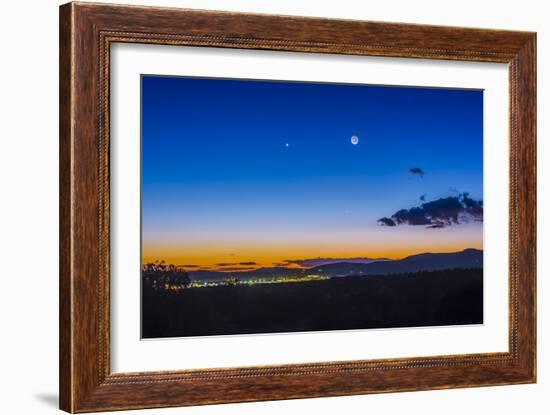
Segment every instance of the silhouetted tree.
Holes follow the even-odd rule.
[[[191,280],[187,271],[183,270],[172,264],[166,264],[164,260],[160,261],[160,263],[158,260],[153,263],[148,263],[142,266],[142,275],[143,281],[147,288],[151,288],[156,290],[161,289],[168,289],[172,288],[179,289],[184,289],[189,287],[191,283]]]

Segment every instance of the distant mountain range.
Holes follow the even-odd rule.
[[[463,251],[452,253],[426,253],[410,256],[400,260],[395,260],[371,263],[369,264],[359,264],[344,262],[312,268],[307,271],[310,274],[326,275],[332,277],[336,277],[354,275],[379,275],[405,273],[424,271],[433,271],[445,269],[460,268],[483,268],[483,250],[467,249]]]
[[[289,265],[294,264],[300,265],[301,267],[310,268],[325,265],[344,262],[349,263],[355,263],[366,264],[375,262],[386,261],[391,261],[387,258],[378,258],[358,257],[356,258],[313,258],[309,259],[289,260],[284,261]]]
[[[368,260],[368,258],[355,258],[332,263],[330,258],[319,258],[320,261],[330,261],[320,265],[307,268],[294,268],[284,267],[262,268],[250,271],[230,272],[200,270],[188,272],[192,280],[218,280],[233,277],[240,279],[282,277],[290,277],[302,275],[322,275],[332,277],[339,277],[365,275],[386,275],[458,268],[483,268],[483,251],[475,249],[466,249],[460,252],[448,253],[425,253],[414,255],[398,260],[381,259],[373,262],[362,262],[358,260]]]

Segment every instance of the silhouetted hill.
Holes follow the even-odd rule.
[[[318,258],[314,258],[294,260],[285,260],[290,264],[297,264],[305,268],[309,268],[316,267],[324,265],[344,262],[349,263],[360,263],[365,264],[382,261],[392,261],[388,258],[372,258],[366,257],[344,258],[333,258],[329,257],[325,258],[319,257]]]
[[[327,264],[310,268],[269,267],[246,271],[224,271],[202,270],[188,271],[191,280],[217,281],[232,277],[244,280],[254,278],[289,277],[307,274],[325,275],[332,277],[338,277],[356,275],[384,275],[459,268],[483,268],[483,251],[475,249],[465,249],[464,251],[449,253],[424,253],[410,256],[400,260],[392,260],[382,259],[376,262],[362,263],[356,258],[340,262]]]
[[[446,269],[463,268],[483,268],[483,250],[467,249],[463,251],[452,253],[425,253],[410,256],[400,260],[377,262],[366,264],[360,264],[343,262],[334,264],[330,264],[312,268],[307,271],[308,274],[326,275],[332,277],[356,275],[382,275],[406,273],[410,273],[422,271],[433,271]]]

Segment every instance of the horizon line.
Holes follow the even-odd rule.
[[[379,262],[391,262],[403,260],[412,257],[422,255],[434,255],[445,254],[462,253],[466,251],[476,251],[483,252],[483,249],[469,247],[465,249],[442,252],[437,252],[425,251],[414,254],[407,255],[400,258],[385,258],[387,257],[372,258],[367,256],[363,257],[320,257],[291,260],[282,260],[282,262],[290,261],[285,265],[281,263],[274,263],[270,266],[248,266],[243,264],[240,266],[236,263],[218,267],[197,265],[193,264],[172,264],[162,260],[142,262],[141,266],[152,265],[160,265],[172,267],[190,272],[199,271],[225,272],[229,273],[242,272],[252,272],[261,269],[279,268],[292,269],[299,269],[306,270],[318,267],[323,265],[303,266],[296,262],[302,262],[320,260],[337,260],[332,264],[341,263],[352,263],[345,260],[370,260],[369,264]]]

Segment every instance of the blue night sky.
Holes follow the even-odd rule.
[[[437,229],[417,225],[379,226],[378,219],[432,201],[468,192],[472,199],[483,200],[483,91],[467,90],[339,84],[142,76],[142,210],[143,260],[165,259],[176,264],[197,264],[206,269],[221,261],[254,261],[265,267],[289,259],[322,257],[401,257],[419,252],[453,251],[469,247],[482,248],[482,222],[466,221]],[[425,175],[411,174],[410,168],[420,167]],[[355,146],[350,140],[354,134],[360,139]]]

